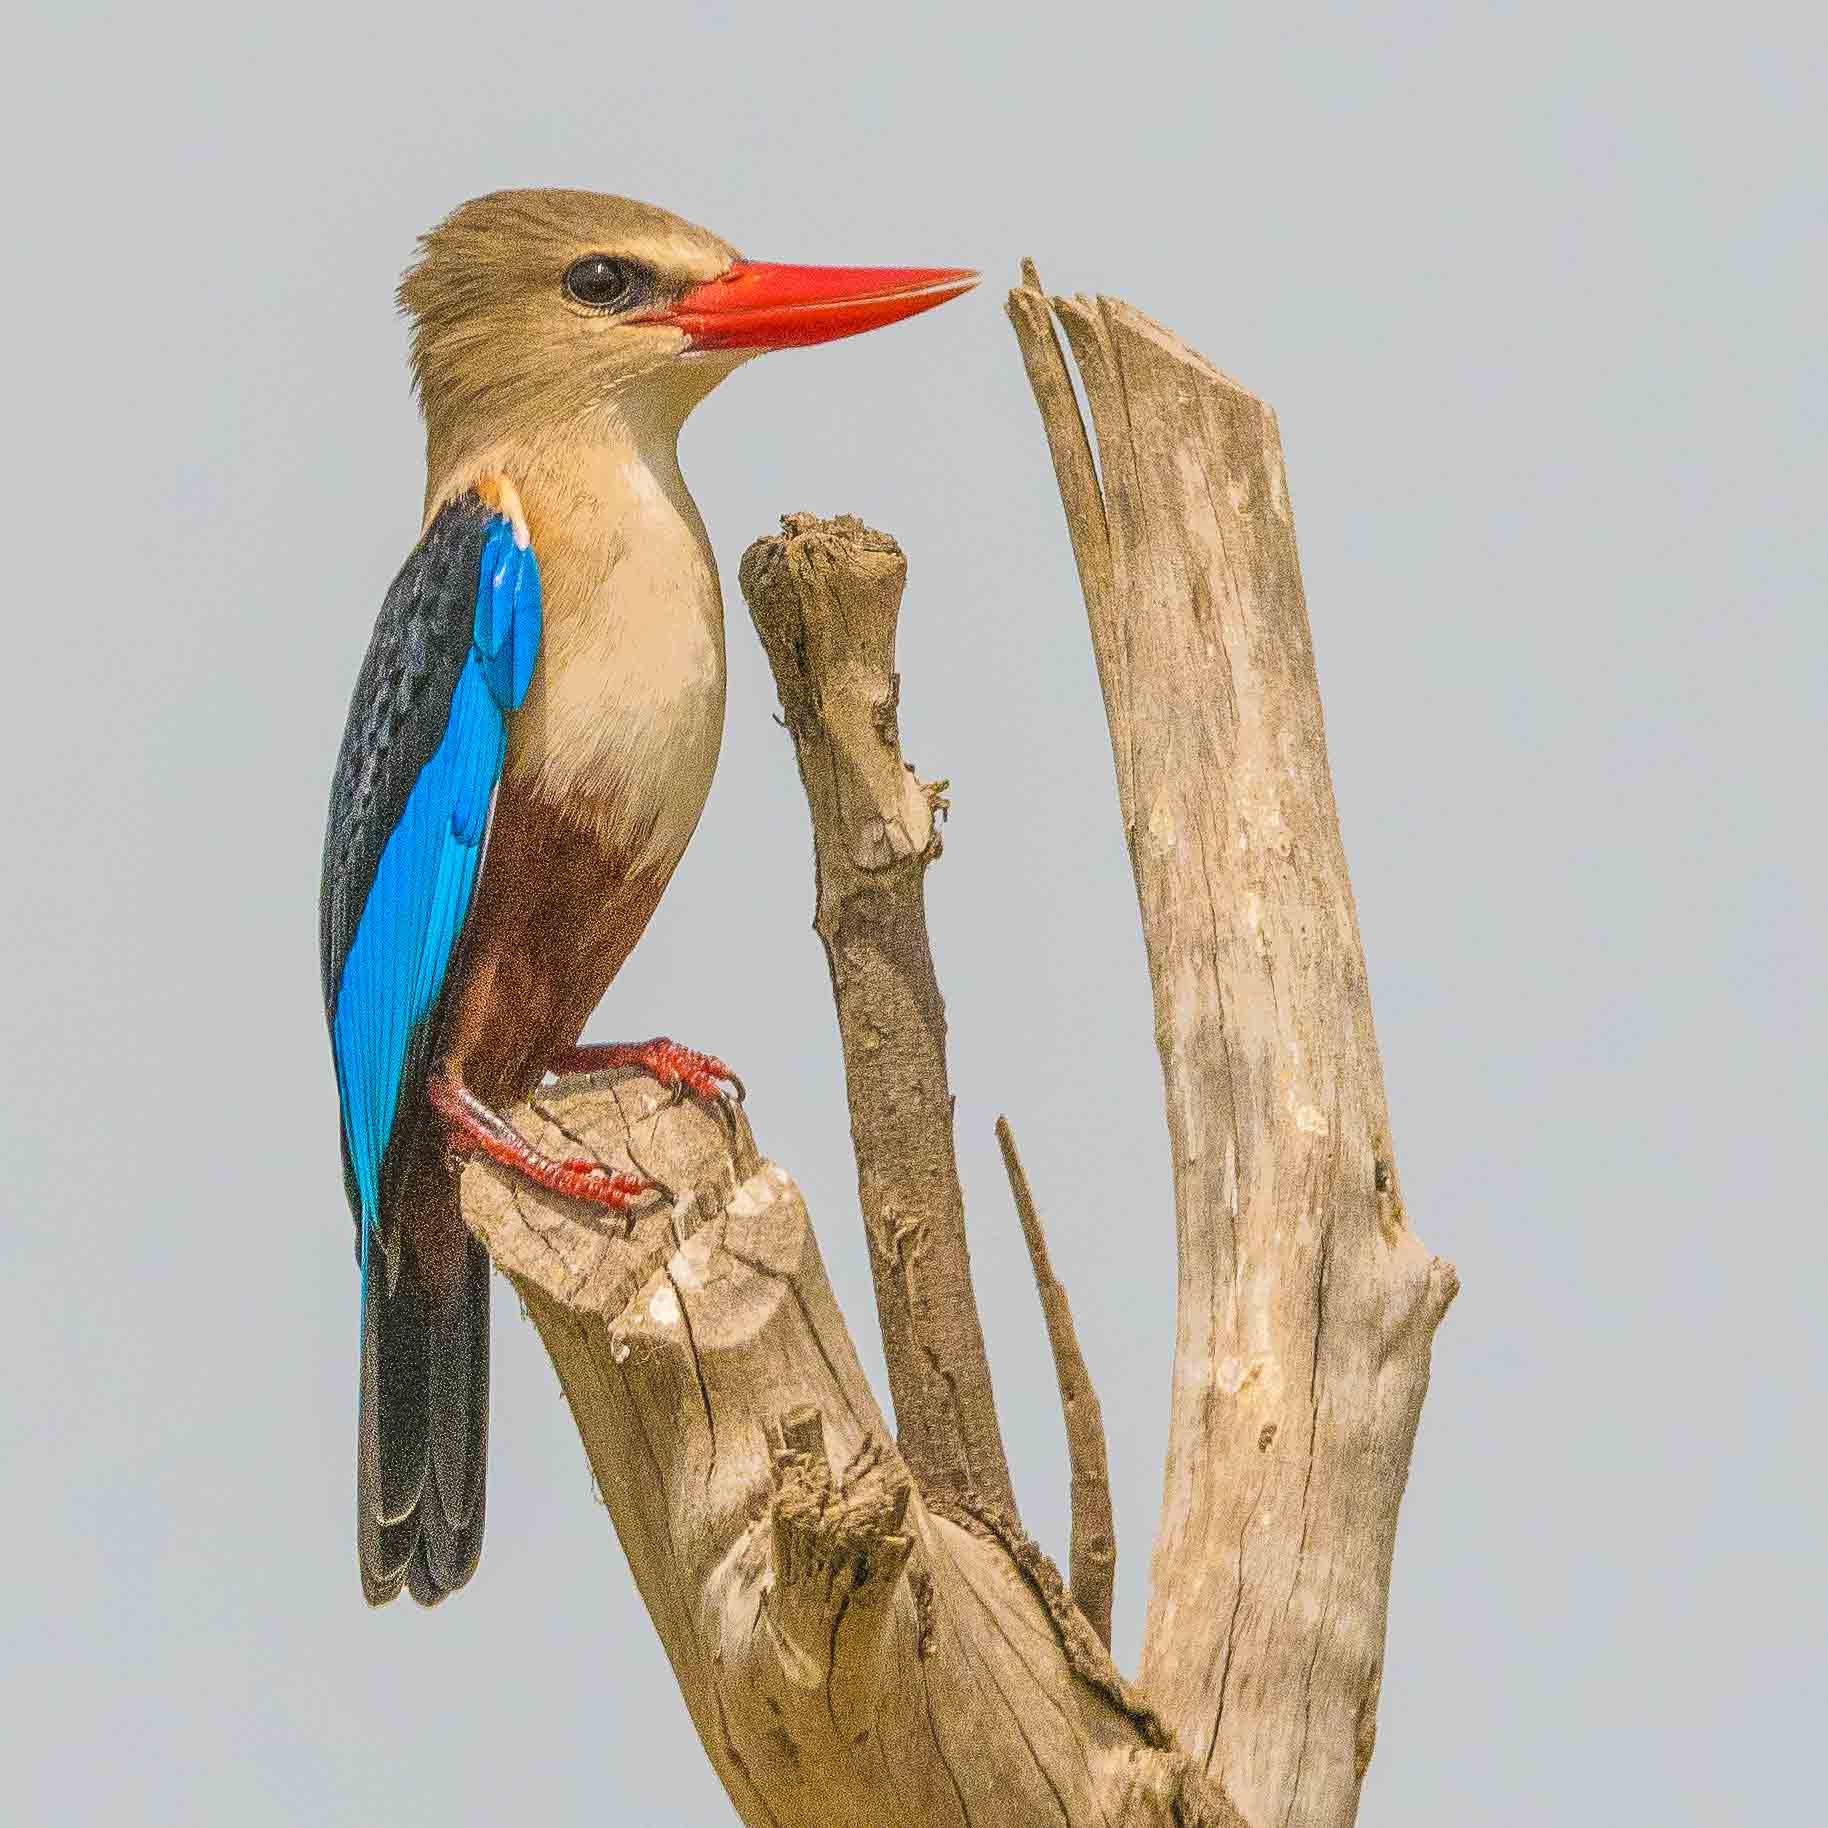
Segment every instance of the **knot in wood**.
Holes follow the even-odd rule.
[[[789,1428],[798,1417],[783,1418],[784,1445],[773,1455],[771,1519],[775,1545],[775,1577],[780,1583],[840,1582],[850,1595],[898,1575],[912,1550],[913,1538],[902,1532],[911,1493],[911,1481],[898,1456],[888,1453],[874,1436],[867,1437],[850,1465],[835,1479],[827,1459],[822,1436],[809,1445],[802,1428],[797,1442]]]

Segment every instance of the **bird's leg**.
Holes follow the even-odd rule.
[[[453,1144],[461,1151],[479,1153],[514,1169],[543,1189],[617,1211],[628,1209],[641,1194],[652,1191],[652,1184],[635,1174],[612,1171],[600,1163],[583,1158],[552,1158],[533,1147],[508,1121],[472,1093],[453,1072],[435,1073],[428,1085],[429,1104],[445,1124]]]
[[[719,1059],[686,1047],[666,1037],[656,1037],[643,1042],[583,1044],[561,1051],[548,1062],[548,1070],[556,1076],[587,1073],[626,1066],[639,1068],[676,1093],[691,1092],[711,1101],[722,1097],[722,1081],[731,1084],[740,1103],[746,1095],[742,1080]]]

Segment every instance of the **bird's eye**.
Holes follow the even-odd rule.
[[[601,309],[618,309],[635,302],[642,289],[643,271],[633,263],[600,254],[591,254],[576,260],[565,273],[565,289],[572,298],[585,305]]]

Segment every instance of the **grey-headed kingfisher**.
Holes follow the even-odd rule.
[[[535,1149],[502,1114],[548,1074],[637,1064],[679,1091],[714,1098],[732,1076],[720,1061],[665,1040],[580,1047],[580,1032],[653,914],[703,810],[720,746],[726,692],[723,622],[716,565],[675,456],[682,421],[719,381],[755,352],[823,342],[896,321],[955,297],[976,280],[964,269],[867,269],[753,264],[720,239],[656,207],[576,190],[504,192],[466,203],[427,235],[399,290],[428,440],[421,537],[386,594],[355,688],[333,781],[323,861],[320,924],[323,987],[339,1093],[343,1178],[356,1225],[362,1300],[357,1478],[359,1566],[366,1599],[380,1605],[406,1587],[428,1606],[463,1584],[477,1566],[483,1527],[488,1405],[489,1261],[461,1222],[452,1160],[479,1152],[558,1194],[621,1209],[648,1191],[637,1177]]]

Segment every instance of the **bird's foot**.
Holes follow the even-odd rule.
[[[689,1092],[707,1100],[721,1099],[725,1081],[732,1087],[739,1103],[747,1096],[742,1080],[719,1059],[686,1047],[664,1036],[642,1042],[586,1044],[564,1050],[549,1063],[549,1070],[556,1075],[588,1073],[623,1066],[640,1068],[680,1097]]]
[[[436,1074],[428,1085],[429,1103],[445,1124],[453,1145],[461,1152],[481,1154],[515,1170],[544,1190],[617,1211],[627,1210],[641,1195],[655,1190],[654,1184],[638,1175],[612,1170],[598,1162],[578,1157],[554,1158],[533,1147],[506,1119],[469,1091],[454,1074]]]

